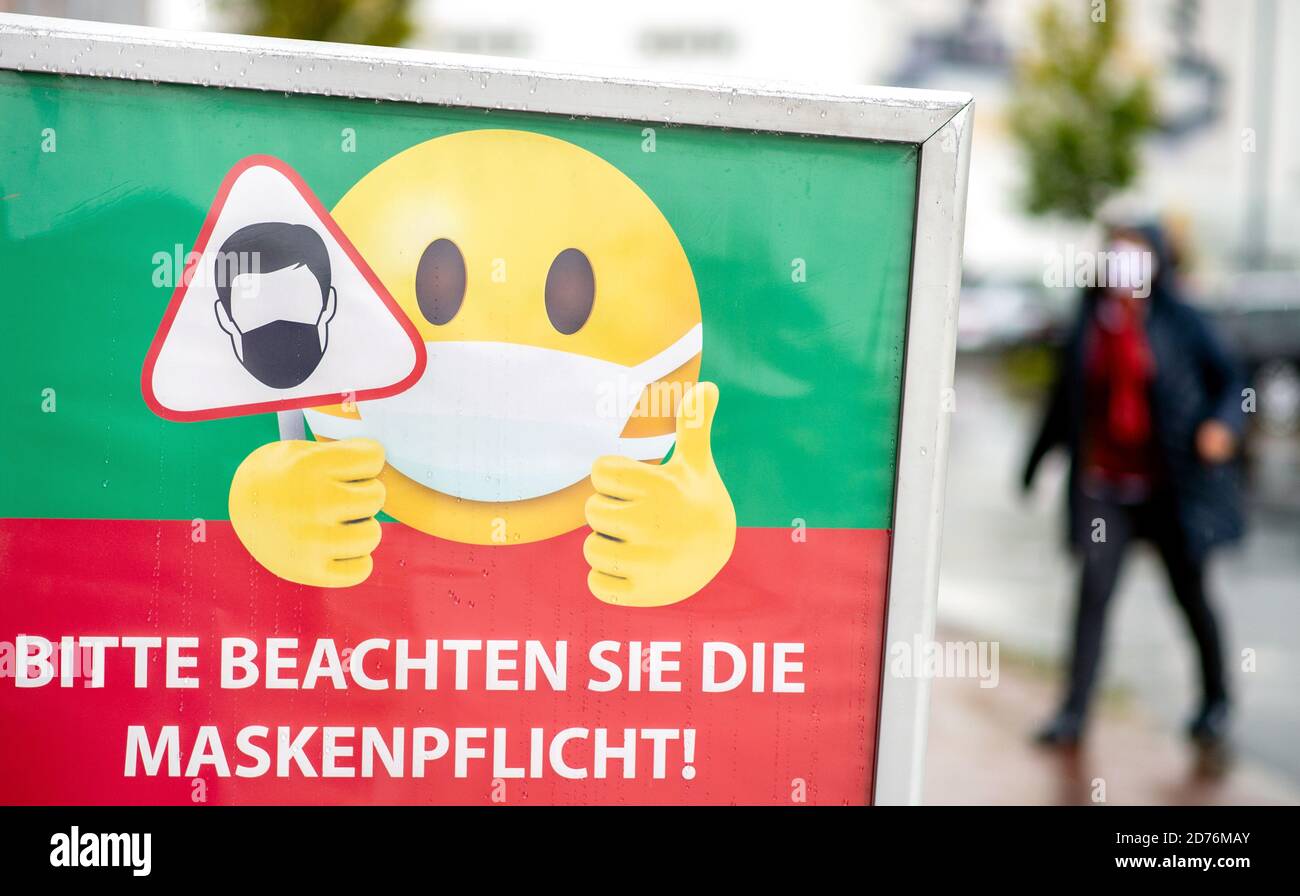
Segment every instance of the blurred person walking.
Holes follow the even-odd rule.
[[[1159,553],[1199,653],[1202,702],[1189,727],[1191,737],[1204,744],[1220,744],[1226,737],[1229,704],[1220,628],[1206,595],[1206,560],[1213,547],[1241,536],[1240,471],[1235,461],[1244,426],[1241,371],[1199,313],[1179,299],[1172,255],[1162,229],[1153,225],[1110,228],[1104,259],[1111,271],[1143,272],[1146,280],[1098,276],[1098,285],[1085,290],[1078,319],[1064,347],[1042,425],[1025,465],[1022,484],[1028,491],[1041,460],[1054,446],[1064,446],[1069,455],[1068,524],[1070,545],[1082,561],[1068,686],[1061,709],[1038,734],[1039,743],[1073,747],[1081,738],[1102,649],[1106,612],[1130,544],[1147,539]]]

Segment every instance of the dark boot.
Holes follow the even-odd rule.
[[[1217,698],[1205,702],[1189,724],[1188,733],[1191,739],[1202,745],[1217,745],[1226,742],[1227,738],[1230,708],[1227,698]]]
[[[1037,732],[1035,740],[1040,746],[1070,748],[1076,747],[1081,739],[1083,730],[1083,718],[1081,714],[1068,710],[1062,710]]]

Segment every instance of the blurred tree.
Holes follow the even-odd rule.
[[[1019,63],[1010,104],[1010,126],[1025,155],[1028,172],[1025,206],[1032,215],[1057,214],[1076,219],[1091,219],[1107,197],[1131,183],[1138,172],[1141,138],[1157,125],[1151,82],[1125,65],[1120,48],[1121,4],[1116,0],[1096,0],[1064,9],[1054,0],[1048,0],[1036,14],[1035,45]]]
[[[265,36],[387,46],[398,46],[408,38],[415,28],[409,14],[410,0],[256,0],[227,0],[227,4],[242,15],[242,29],[247,33]]]

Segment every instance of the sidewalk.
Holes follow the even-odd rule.
[[[924,799],[927,804],[982,804],[1085,805],[1094,803],[1164,805],[1300,804],[1300,792],[1288,781],[1238,759],[1229,761],[1225,770],[1210,761],[1201,762],[1190,743],[1171,737],[1133,701],[1110,696],[1099,700],[1085,748],[1072,755],[1042,749],[1031,743],[1032,732],[1050,715],[1058,696],[1056,679],[1034,666],[1002,656],[997,687],[981,688],[975,678],[933,680]],[[939,632],[938,639],[963,638],[952,632]]]

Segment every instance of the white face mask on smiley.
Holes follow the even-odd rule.
[[[645,461],[666,455],[676,436],[620,437],[644,388],[684,365],[702,351],[702,325],[697,324],[669,347],[635,367],[537,346],[495,342],[427,342],[428,366],[418,382],[407,391],[388,398],[358,403],[360,422],[309,411],[307,417],[315,433],[329,438],[372,437],[384,446],[388,463],[412,480],[444,494],[475,501],[498,502],[525,500],[558,491],[586,478],[598,456],[614,454]]]

